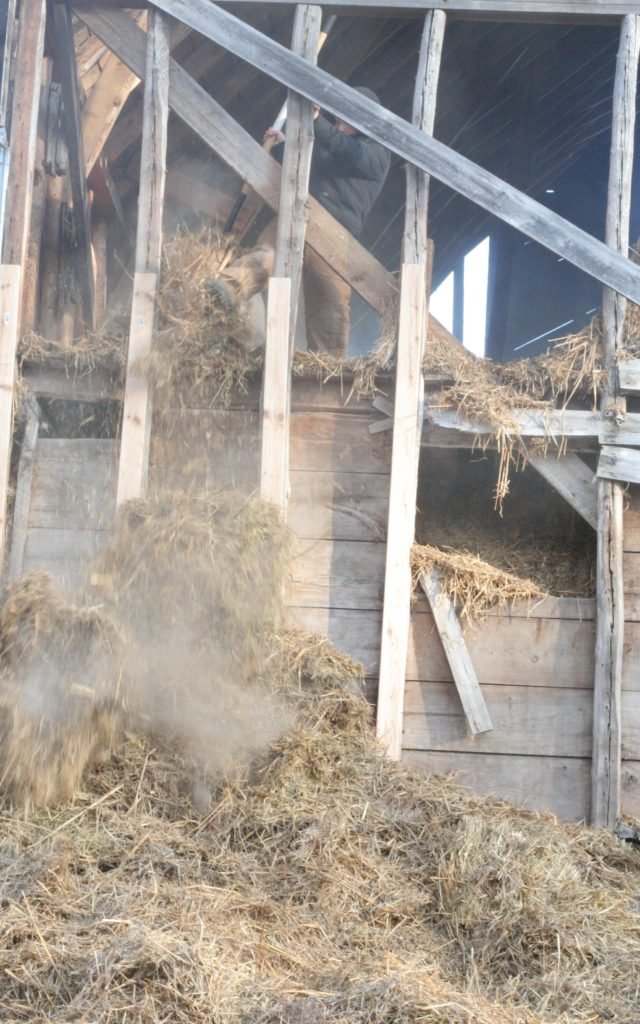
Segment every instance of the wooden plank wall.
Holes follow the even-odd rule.
[[[460,772],[460,780],[480,793],[493,793],[566,818],[586,818],[589,814],[595,628],[593,600],[549,599],[534,608],[493,615],[465,634],[495,729],[471,739],[438,635],[425,598],[419,598],[412,614],[404,720],[403,759],[428,770]],[[325,384],[294,381],[291,448],[291,496],[289,520],[295,536],[295,556],[287,595],[292,623],[304,629],[326,633],[338,647],[362,661],[367,671],[369,696],[374,700],[379,660],[390,456],[389,433],[370,435],[368,427],[377,417],[369,402],[345,402],[349,384]],[[86,578],[87,565],[106,539],[113,520],[117,450],[114,440],[38,440],[34,463],[25,567],[43,566],[71,591]],[[234,486],[247,492],[257,491],[260,455],[257,400],[244,398],[229,410],[179,410],[164,417],[172,439],[151,438],[150,486]],[[632,487],[625,519],[626,630],[623,687],[623,811],[640,816],[640,488]]]
[[[425,599],[419,597],[412,619],[412,643],[407,676],[403,739],[403,759],[431,771],[460,772],[459,781],[480,793],[498,795],[537,810],[551,810],[566,819],[589,819],[595,635],[594,603],[588,600],[548,599],[533,609],[514,609],[510,615],[494,615],[464,632],[495,729],[473,738],[467,731],[464,714]],[[625,634],[622,691],[622,813],[640,816],[640,486],[630,488],[625,515],[624,567],[625,581]]]

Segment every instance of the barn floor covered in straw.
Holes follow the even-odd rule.
[[[321,638],[287,629],[278,597],[287,557],[287,538],[270,507],[227,494],[202,498],[180,495],[127,507],[99,567],[107,581],[98,609],[64,604],[40,579],[11,584],[2,621],[2,686],[16,698],[23,664],[10,657],[17,644],[34,672],[23,679],[22,715],[31,713],[33,746],[51,719],[40,654],[57,662],[51,615],[67,623],[62,646],[90,623],[90,647],[113,635],[113,670],[124,674],[108,705],[122,734],[110,758],[76,774],[76,797],[26,813],[5,803],[0,811],[0,1012],[6,1021],[179,1022],[438,1024],[636,1023],[639,985],[638,851],[607,833],[571,825],[468,793],[452,779],[421,773],[387,760],[376,742],[370,709],[360,691],[361,668]],[[94,687],[96,711],[101,713],[106,666],[96,675],[77,657],[62,685]],[[192,803],[194,766],[211,787],[207,809],[197,813]],[[60,749],[70,751],[79,718],[54,722]],[[144,640],[151,637],[155,656],[150,666]],[[5,789],[14,763],[2,766]]]

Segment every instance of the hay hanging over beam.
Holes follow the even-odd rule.
[[[450,598],[461,616],[471,621],[479,617],[490,608],[504,608],[513,602],[528,602],[549,596],[532,580],[520,577],[500,569],[467,551],[443,550],[430,545],[413,545],[411,560],[414,588],[417,592],[419,575],[425,570],[438,569],[442,589]]]

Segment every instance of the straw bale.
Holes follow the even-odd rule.
[[[35,570],[6,587],[0,612],[0,787],[15,804],[26,810],[72,798],[93,755],[111,747],[121,718],[124,696],[119,660],[122,639],[113,621],[98,609],[72,606],[57,593],[48,574]]]
[[[80,1018],[103,1024],[146,1022],[301,1024],[409,1024],[602,1024],[606,1020],[636,1024],[638,975],[637,855],[610,835],[540,817],[496,801],[473,797],[450,779],[424,775],[388,761],[377,746],[366,703],[343,690],[329,688],[300,695],[297,725],[275,744],[251,779],[239,786],[221,783],[207,816],[192,819],[177,787],[180,751],[158,750],[137,739],[89,777],[87,791],[75,808],[25,822],[3,811],[0,835],[0,968],[4,977],[2,1005],[6,1020],[61,1022]]]

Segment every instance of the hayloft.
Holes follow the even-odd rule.
[[[640,420],[637,307],[640,303],[640,270],[628,253],[637,212],[631,203],[639,38],[637,5],[630,2],[462,0],[306,5],[166,0],[146,4],[10,0],[1,15],[4,49],[0,102],[1,386],[0,496],[4,581],[16,581],[29,569],[47,570],[67,596],[103,606],[115,578],[100,562],[121,505],[174,493],[206,498],[226,488],[260,496],[278,508],[292,533],[293,561],[283,595],[290,627],[326,637],[363,667],[379,739],[390,757],[432,772],[456,772],[471,790],[614,829],[624,816],[640,815],[640,638],[635,580],[639,549]],[[358,242],[309,191],[314,104],[392,153],[391,169]],[[302,279],[305,245],[353,290],[349,357],[304,351]],[[255,241],[269,210],[277,215],[278,233],[266,308],[213,301],[211,282]],[[464,257],[488,237],[487,359],[476,359],[461,345],[473,295]],[[288,99],[282,166],[256,141]],[[454,283],[450,329],[429,312],[430,295],[447,278]],[[379,103],[352,86],[375,89]]]

